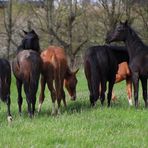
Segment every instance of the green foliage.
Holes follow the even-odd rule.
[[[15,81],[14,76],[13,78],[11,88],[11,100],[12,102],[11,109],[13,117],[13,122],[10,124],[7,123],[6,116],[6,105],[0,102],[0,143],[0,147],[9,147],[13,148],[28,147],[66,147],[70,148],[79,147],[85,148],[96,147],[137,147],[147,147],[148,143],[148,120],[147,115],[148,111],[144,108],[144,104],[140,94],[140,104],[139,109],[136,110],[134,107],[129,108],[125,88],[125,82],[120,83],[115,85],[115,92],[118,97],[117,102],[113,103],[111,108],[107,108],[106,102],[104,107],[101,107],[99,100],[95,108],[90,108],[89,98],[89,94],[85,77],[82,69],[78,74],[77,100],[74,102],[69,100],[68,95],[67,96],[67,110],[62,106],[62,114],[59,116],[51,117],[51,99],[48,91],[46,88],[46,97],[40,114],[36,114],[34,118],[32,119],[29,118],[26,111],[27,107],[25,97],[23,103],[23,113],[21,118],[18,113],[17,99],[17,95]],[[36,107],[39,105],[37,100]]]

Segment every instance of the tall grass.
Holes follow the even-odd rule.
[[[51,116],[51,101],[50,94],[46,88],[46,97],[40,114],[36,114],[34,118],[30,119],[27,114],[27,108],[25,96],[23,102],[23,113],[21,118],[18,113],[17,98],[17,93],[15,83],[15,79],[13,78],[11,86],[11,109],[13,117],[13,122],[10,124],[7,123],[6,116],[6,106],[1,101],[0,106],[0,147],[23,148],[33,147],[37,148],[44,147],[65,147],[70,148],[81,147],[83,148],[100,147],[148,147],[148,111],[144,107],[143,99],[140,98],[140,104],[138,110],[133,107],[129,107],[126,95],[125,86],[125,82],[120,83],[115,86],[115,92],[119,99],[114,103],[112,103],[112,108],[107,108],[106,102],[103,108],[101,107],[99,100],[95,108],[90,108],[89,98],[89,94],[85,77],[83,71],[78,72],[77,100],[74,102],[70,100],[67,94],[67,110],[62,106],[62,114],[55,117]],[[36,106],[36,108],[38,104],[38,100]]]

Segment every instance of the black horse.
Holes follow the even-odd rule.
[[[26,95],[26,99],[28,104],[28,111],[30,118],[33,114],[34,115],[36,99],[36,93],[37,91],[39,78],[41,70],[42,63],[39,52],[40,51],[39,40],[38,36],[35,32],[34,30],[33,30],[29,32],[25,32],[24,30],[25,35],[20,46],[18,48],[18,52],[16,58],[14,59],[12,64],[13,72],[16,78],[16,82],[18,94],[18,101],[19,111],[21,115],[21,108],[23,99],[21,93],[22,88],[22,84],[24,84],[24,90]]]
[[[141,80],[143,92],[143,98],[145,102],[145,107],[148,107],[148,100],[147,87],[148,69],[148,46],[146,46],[138,36],[136,32],[129,26],[127,21],[123,22],[125,23],[120,22],[116,27],[113,32],[109,33],[106,39],[107,42],[109,43],[115,41],[124,41],[128,49],[130,60],[129,65],[132,75],[132,79],[134,87],[134,93],[135,107],[138,107],[138,99],[139,83],[139,79]]]
[[[88,86],[90,93],[90,102],[93,107],[99,96],[101,100],[101,104],[103,105],[105,98],[106,85],[107,81],[109,82],[108,85],[108,93],[107,97],[108,101],[108,106],[109,108],[111,99],[112,95],[112,92],[113,86],[115,82],[115,79],[118,67],[118,64],[124,61],[128,61],[129,59],[127,50],[125,47],[115,46],[108,46],[106,45],[102,46],[95,46],[88,48],[85,54],[84,59],[84,69],[88,84]],[[100,93],[99,88],[101,85],[101,91]]]
[[[12,118],[10,111],[10,104],[11,102],[10,97],[10,93],[11,77],[11,67],[9,61],[5,59],[0,59],[0,96],[1,100],[7,104],[7,108],[8,116],[7,118],[9,122],[10,120],[11,122]]]

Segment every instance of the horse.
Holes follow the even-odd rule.
[[[64,84],[72,100],[75,100],[76,98],[76,90],[77,80],[76,75],[79,69],[73,72],[70,69],[67,62],[67,58],[63,48],[58,47],[54,46],[49,46],[47,49],[41,52],[41,57],[43,64],[42,74],[41,79],[41,90],[39,98],[39,103],[38,112],[40,112],[42,103],[43,103],[45,95],[44,94],[45,87],[46,83],[51,94],[52,104],[52,115],[55,115],[56,113],[55,102],[57,99],[58,109],[58,114],[60,114],[60,108],[61,100],[63,100],[65,108],[66,106],[65,93],[63,87]]]
[[[108,85],[108,92],[107,96],[108,102],[108,107],[110,107],[110,102],[112,97],[112,93],[114,82],[115,84],[115,79],[118,68],[118,64],[124,61],[128,61],[128,53],[125,47],[111,46],[104,45],[102,46],[93,46],[87,49],[84,56],[84,70],[88,85],[88,86],[90,93],[90,97],[89,95],[91,105],[94,106],[99,97],[101,100],[101,104],[103,105],[105,98],[106,85],[107,81],[109,82]],[[101,85],[101,92],[99,92],[100,88]]]
[[[7,114],[8,114],[7,118],[8,122],[12,121],[12,117],[10,111],[10,103],[11,105],[10,93],[11,77],[11,67],[9,61],[5,59],[1,58],[0,61],[0,96],[1,100],[7,104]]]
[[[124,80],[126,80],[126,88],[128,99],[129,105],[132,106],[132,86],[131,73],[127,62],[123,62],[119,64],[118,65],[118,70],[116,74],[115,84],[116,83],[118,83]],[[116,99],[116,95],[115,97],[114,92],[112,92],[112,100],[115,101]]]
[[[40,74],[41,73],[42,61],[40,57],[39,50],[40,52],[39,40],[38,36],[35,32],[33,29],[32,31],[28,32],[24,31],[25,36],[24,37],[21,44],[20,45],[17,50],[17,54],[15,59],[13,60],[12,64],[12,68],[14,75],[16,79],[16,83],[18,95],[18,102],[19,112],[21,116],[22,110],[21,108],[23,100],[21,92],[22,90],[22,85],[24,85],[24,89],[28,106],[28,112],[30,117],[32,117],[33,116],[35,111],[36,95],[38,87],[38,83]]]
[[[106,38],[106,42],[109,43],[116,41],[123,41],[126,45],[128,50],[129,56],[129,65],[132,75],[132,79],[134,90],[134,94],[135,106],[137,109],[138,105],[138,101],[139,85],[139,81],[140,79],[142,84],[143,98],[145,103],[145,107],[148,107],[148,102],[147,87],[148,69],[148,46],[144,44],[140,38],[137,34],[131,27],[128,23],[127,19],[125,22],[121,22],[116,26],[114,30],[109,33]]]

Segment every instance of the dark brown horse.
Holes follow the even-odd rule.
[[[118,65],[118,70],[116,74],[116,78],[115,83],[118,83],[124,80],[126,80],[126,90],[127,92],[129,105],[132,105],[132,86],[131,73],[127,62],[123,62]],[[112,100],[115,101],[116,97],[113,92],[112,94]]]
[[[18,48],[18,52],[16,58],[14,59],[12,64],[13,72],[16,78],[16,82],[18,94],[18,101],[19,111],[20,115],[22,111],[21,108],[23,99],[22,96],[21,92],[22,88],[22,84],[24,85],[24,89],[28,106],[28,112],[30,117],[32,117],[32,115],[34,115],[36,99],[36,93],[37,91],[39,78],[41,70],[42,63],[39,52],[40,49],[39,44],[39,39],[36,33],[32,30],[31,32],[24,32],[25,34],[23,41],[22,39],[22,43]]]
[[[43,63],[43,70],[41,80],[41,91],[39,99],[39,106],[38,111],[42,110],[41,109],[41,106],[44,100],[45,95],[44,97],[45,84],[47,83],[48,88],[50,91],[53,105],[52,110],[52,114],[55,114],[55,102],[57,99],[58,107],[58,115],[60,112],[60,108],[61,100],[63,100],[65,106],[66,106],[65,93],[63,88],[64,82],[65,80],[65,86],[67,89],[70,95],[72,100],[75,100],[76,98],[76,85],[77,83],[76,74],[78,71],[77,69],[75,72],[71,72],[70,68],[68,67],[66,53],[65,55],[64,49],[54,46],[49,46],[48,49],[44,50],[41,54],[41,56]]]
[[[130,60],[129,62],[129,66],[132,74],[132,78],[134,89],[134,94],[135,106],[137,109],[138,105],[138,100],[139,84],[139,80],[141,80],[143,93],[143,98],[145,102],[145,107],[148,107],[148,100],[147,87],[148,69],[148,46],[144,44],[137,34],[129,25],[127,21],[123,22],[125,23],[120,22],[111,33],[109,33],[106,39],[107,42],[109,43],[115,41],[124,41],[127,47],[129,55]]]
[[[114,82],[115,84],[116,75],[118,68],[118,64],[119,64],[124,61],[128,61],[128,53],[126,48],[125,47],[113,46],[109,46],[103,45],[105,46],[94,46],[87,49],[85,53],[84,60],[84,67],[85,75],[87,80],[88,86],[90,93],[90,102],[93,107],[98,99],[99,97],[101,100],[101,104],[103,105],[105,98],[105,94],[107,87],[107,80],[108,82],[108,92],[107,96],[108,102],[108,107],[110,106],[110,102],[112,97],[112,93]],[[101,85],[101,93],[99,90]]]
[[[10,63],[5,59],[0,59],[0,96],[1,100],[7,104],[7,108],[8,116],[7,118],[9,123],[12,119],[12,117],[10,111],[10,102],[11,104],[10,96],[10,92],[11,76],[11,70]]]

